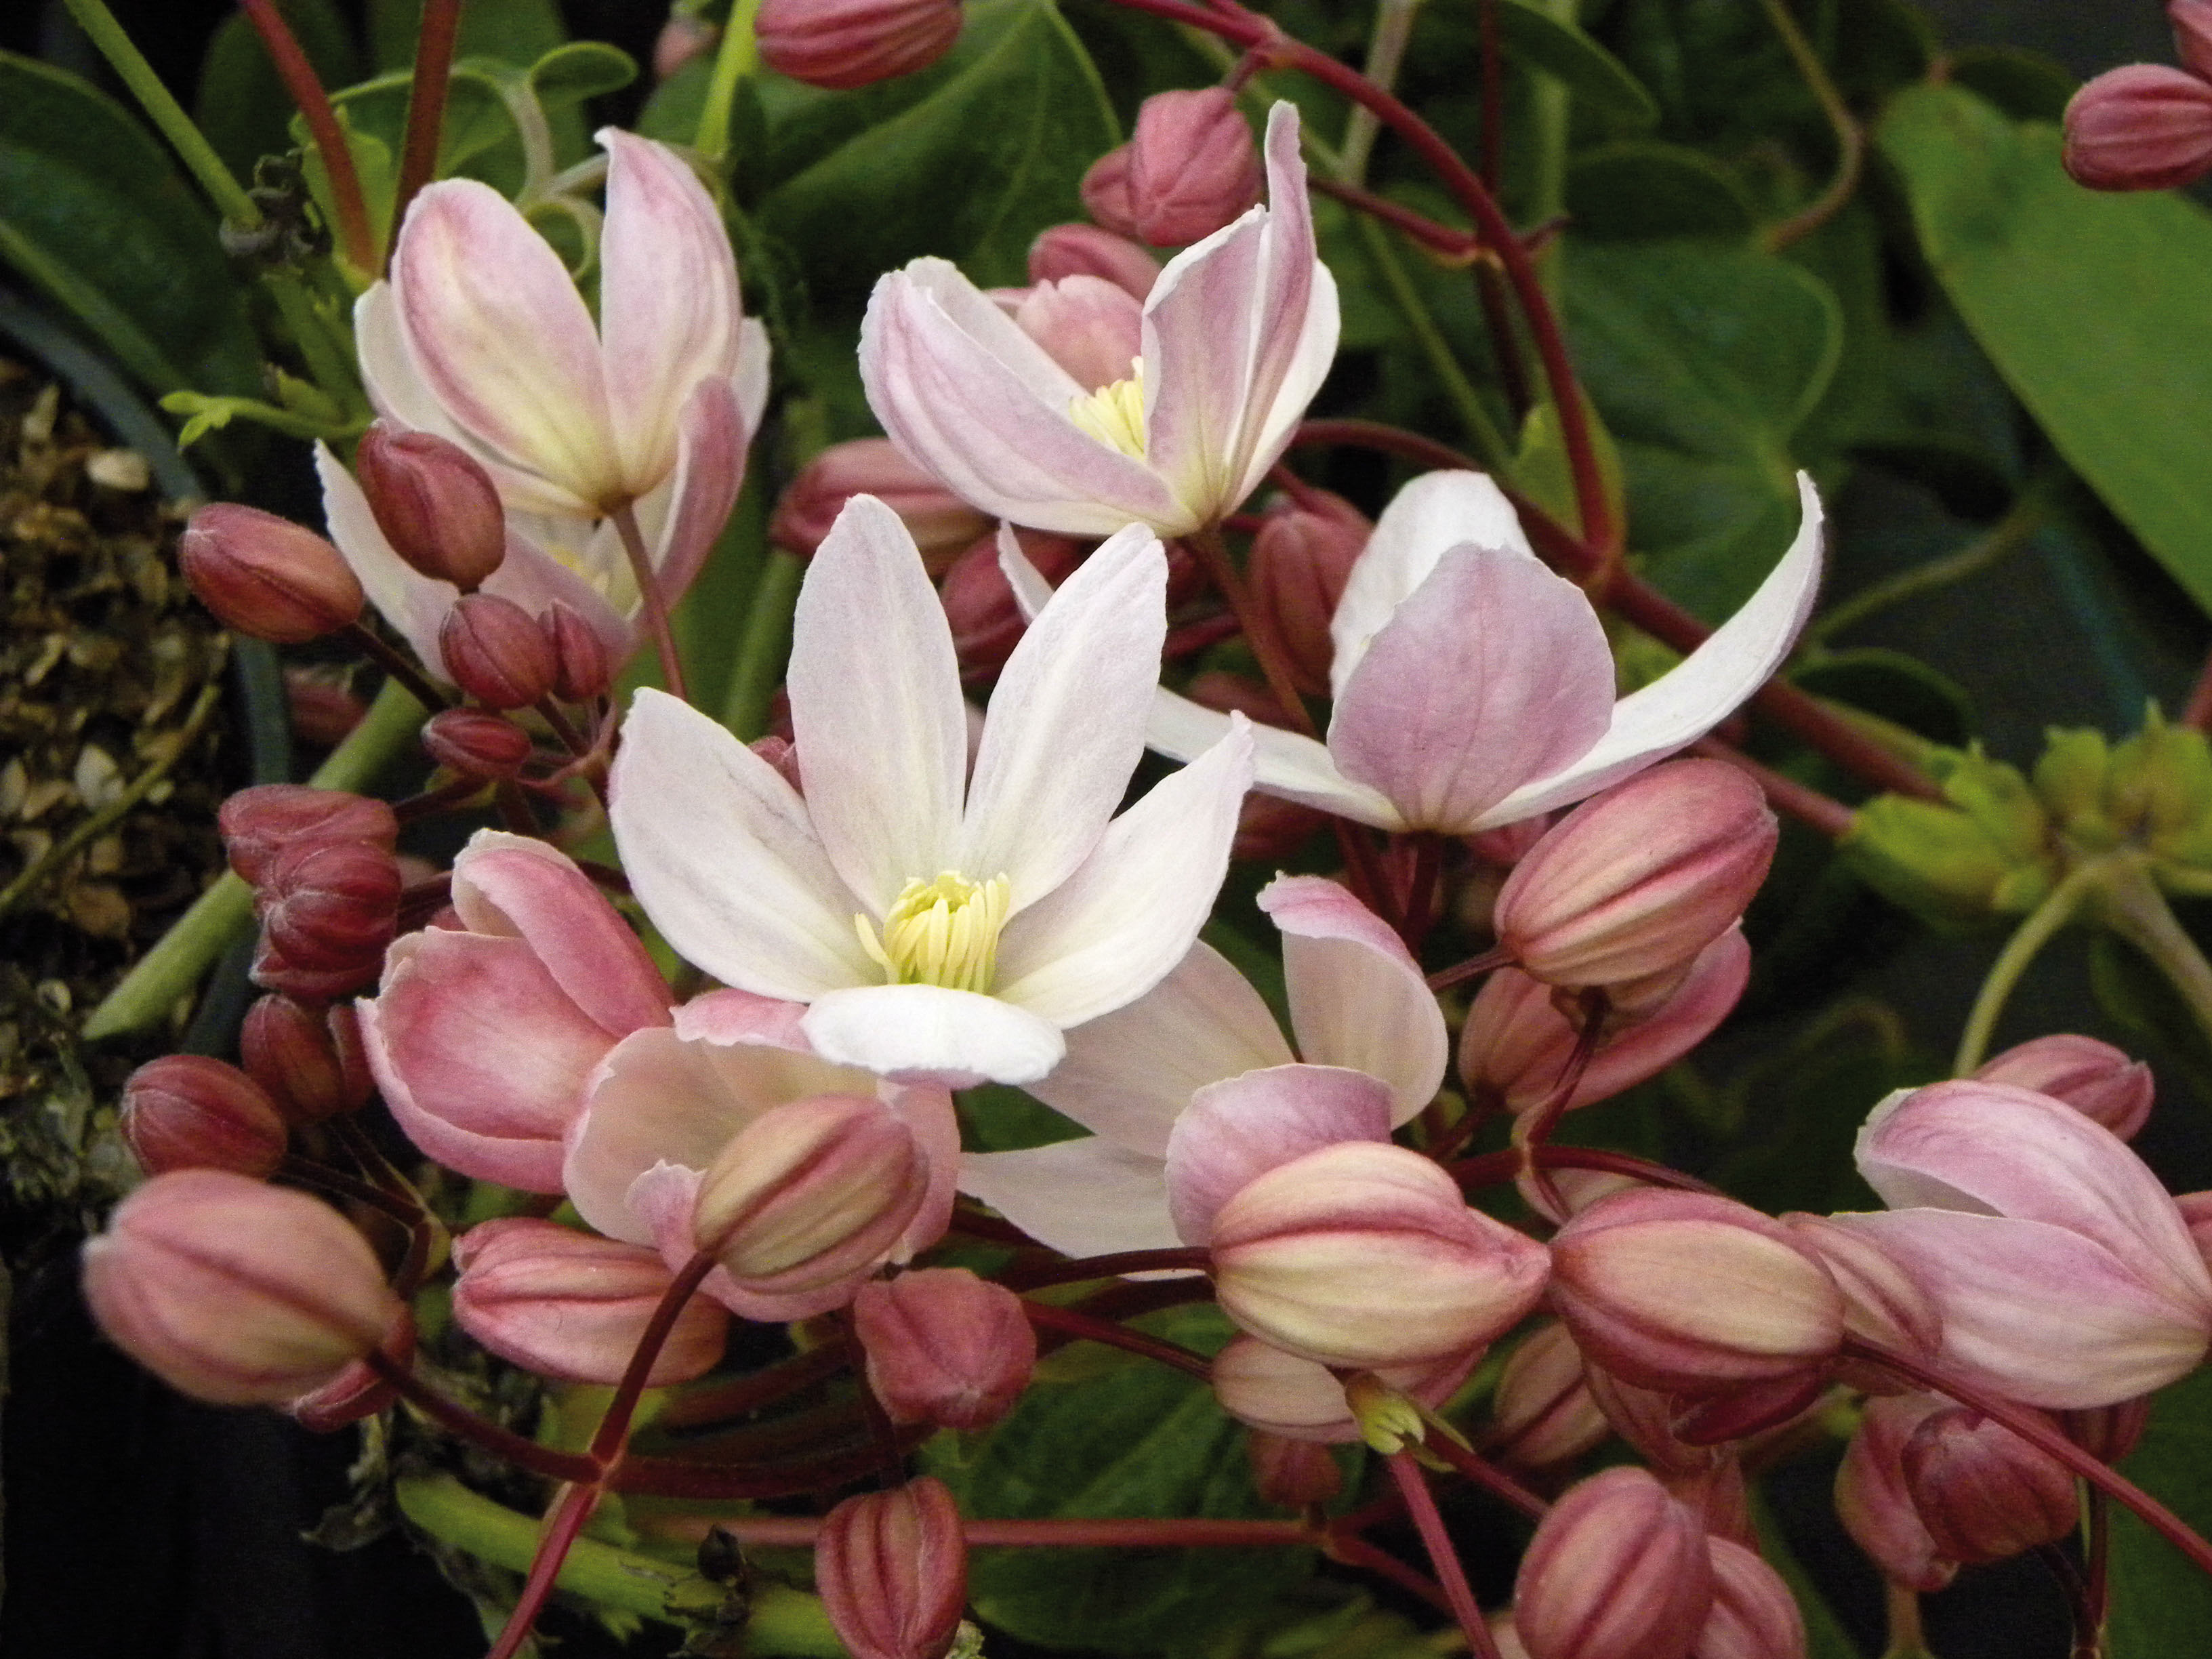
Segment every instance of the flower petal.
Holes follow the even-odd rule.
[[[969,790],[956,866],[976,880],[1007,875],[1015,913],[1054,890],[1090,854],[1124,795],[1145,745],[1145,728],[1165,634],[1166,559],[1158,541],[1142,526],[1129,526],[1096,550],[1055,593],[1012,650],[994,694]]]
[[[1251,380],[1255,337],[1282,324],[1279,318],[1258,313],[1269,212],[1257,206],[1170,261],[1146,304],[1144,322],[1146,460],[1163,476],[1198,522],[1213,521],[1236,507],[1230,492],[1243,477],[1241,441]]]
[[[1401,830],[1407,824],[1395,805],[1380,791],[1343,777],[1328,750],[1316,739],[1275,726],[1255,724],[1249,728],[1254,745],[1255,787],[1268,793],[1380,828]],[[1186,763],[1211,750],[1232,729],[1230,714],[1205,708],[1164,688],[1156,690],[1147,721],[1146,740],[1150,747]]]
[[[962,1160],[960,1190],[988,1204],[1033,1238],[1073,1258],[1174,1247],[1180,1242],[1169,1216],[1164,1163],[1094,1136],[1013,1152],[967,1154]]]
[[[1261,1173],[1326,1146],[1352,1140],[1388,1141],[1392,1126],[1392,1097],[1387,1085],[1364,1073],[1329,1066],[1290,1065],[1255,1071],[1198,1090],[1172,1130],[1166,1160],[1170,1212],[1183,1243],[1200,1246],[1209,1242],[1214,1215],[1227,1200]]]
[[[827,1058],[902,1079],[939,1079],[952,1087],[968,1087],[981,1080],[1024,1085],[1045,1075],[1060,1060],[1065,1047],[1057,1026],[1037,1013],[991,996],[927,984],[872,985],[832,992],[812,1001],[802,1028],[817,1052]]]
[[[1581,588],[1512,551],[1462,546],[1446,551],[1419,588],[1401,605],[1343,684],[1328,728],[1328,746],[1341,773],[1387,795],[1411,824],[1449,833],[1466,833],[1480,824],[1486,811],[1529,779],[1557,772],[1604,737],[1614,705],[1614,668],[1603,629]]]
[[[1441,1012],[1419,967],[1395,933],[1338,883],[1317,877],[1279,877],[1259,895],[1258,902],[1280,929],[1291,1019],[1303,1059],[1316,1066],[1348,1067],[1382,1080],[1392,1091],[1392,1125],[1407,1121],[1435,1097],[1449,1060],[1449,1040]]]
[[[857,907],[827,858],[799,796],[775,769],[719,726],[678,700],[646,688],[637,692],[611,771],[610,823],[638,901],[674,950],[717,978],[761,994],[804,1001],[841,986],[870,982],[879,972],[861,948],[852,921]]]
[[[1239,807],[1251,778],[1250,726],[1237,715],[1229,735],[1195,762],[1170,775],[1108,827],[1088,860],[1053,894],[1012,919],[1001,939],[997,994],[1061,1027],[1081,1024],[1128,1004],[1158,983],[1184,957],[1206,919],[1224,875]]]
[[[803,770],[808,812],[830,860],[872,916],[879,921],[909,878],[927,880],[958,866],[956,848],[967,750],[965,709],[950,626],[909,535],[896,514],[876,497],[854,495],[815,553],[797,599],[787,680],[795,744]]]
[[[639,1175],[628,1196],[629,1207],[651,1228],[664,1261],[672,1272],[680,1271],[693,1254],[693,1213],[703,1171],[663,1163]],[[849,1302],[856,1287],[848,1279],[807,1291],[781,1294],[764,1293],[740,1287],[725,1268],[716,1267],[700,1286],[704,1294],[741,1317],[763,1323],[786,1323],[832,1310]]]
[[[744,481],[752,425],[744,419],[738,394],[726,380],[701,380],[684,405],[678,424],[676,458],[655,526],[644,532],[665,601],[672,606],[689,589],[727,521]]]
[[[325,443],[317,441],[313,461],[322,486],[324,511],[330,538],[358,579],[369,601],[438,678],[447,678],[437,645],[444,615],[459,598],[457,586],[421,574],[400,559],[377,524],[360,485]]]

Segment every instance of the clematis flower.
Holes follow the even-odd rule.
[[[475,180],[451,179],[426,187],[409,210],[388,281],[376,283],[356,302],[356,324],[365,386],[380,416],[394,428],[428,431],[458,444],[485,467],[508,514],[507,556],[483,588],[538,615],[562,602],[586,619],[621,659],[629,655],[641,600],[611,514],[629,507],[665,592],[672,599],[694,577],[733,503],[768,387],[768,344],[761,325],[743,316],[734,264],[715,205],[684,163],[664,146],[609,128],[599,136],[610,154],[598,328],[556,252],[502,196]],[[379,610],[437,673],[436,629],[459,590],[414,571],[390,548],[357,484],[325,447],[317,453],[331,534]]]
[[[1281,931],[1288,1000],[1301,1066],[1260,995],[1222,956],[1201,942],[1149,996],[1067,1033],[1067,1059],[1030,1091],[1094,1133],[1042,1147],[966,1156],[960,1185],[1044,1243],[1075,1257],[1204,1241],[1200,1218],[1228,1196],[1236,1123],[1256,1113],[1271,1125],[1269,1156],[1291,1157],[1345,1138],[1383,1139],[1430,1102],[1443,1075],[1449,1044],[1443,1018],[1418,965],[1395,933],[1342,887],[1317,877],[1281,877],[1259,899]],[[1170,1147],[1179,1136],[1193,1167],[1217,1171],[1188,1186],[1178,1214],[1170,1215]],[[1245,1177],[1258,1171],[1249,1161],[1233,1166]]]
[[[647,690],[636,698],[611,775],[611,824],[637,898],[676,951],[728,985],[808,1005],[802,1029],[823,1058],[882,1073],[1028,1083],[1049,1073],[1064,1054],[1063,1031],[1130,1003],[1160,981],[1187,952],[1219,887],[1249,770],[1250,739],[1242,727],[1115,819],[1136,761],[1165,629],[1166,561],[1158,543],[1133,525],[1103,544],[1056,595],[1007,659],[968,776],[967,714],[950,627],[909,536],[889,507],[856,496],[811,562],[797,605],[787,686],[804,799],[774,767],[685,703]]]
[[[945,261],[925,258],[878,280],[862,329],[860,364],[872,408],[899,447],[964,501],[1020,525],[1077,535],[1109,535],[1133,520],[1172,537],[1217,523],[1249,494],[1279,455],[1331,363],[1338,337],[1337,290],[1316,252],[1295,108],[1279,102],[1269,116],[1265,148],[1269,200],[1184,252],[1165,266],[1144,305],[1140,355],[1126,378],[1096,390],[1079,383],[996,304]]]
[[[1385,830],[1470,835],[1569,805],[1625,779],[1702,737],[1759,689],[1783,660],[1811,609],[1821,564],[1821,507],[1808,480],[1800,477],[1802,528],[1779,563],[1742,608],[1670,673],[1616,702],[1613,660],[1598,617],[1580,589],[1537,561],[1504,495],[1482,474],[1446,471],[1413,479],[1390,504],[1350,574],[1331,623],[1333,712],[1326,744],[1278,728],[1255,730],[1255,788]],[[1224,717],[1163,690],[1149,735],[1154,748],[1182,757],[1218,740]]]

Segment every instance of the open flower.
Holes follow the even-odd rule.
[[[1486,476],[1446,471],[1413,479],[1388,507],[1351,574],[1331,623],[1333,713],[1326,744],[1274,727],[1255,729],[1255,788],[1385,830],[1473,834],[1576,802],[1690,744],[1747,699],[1780,665],[1810,611],[1821,565],[1821,508],[1808,481],[1800,478],[1802,526],[1778,565],[1741,609],[1669,674],[1616,702],[1614,663],[1601,624],[1583,591],[1537,561],[1508,501]],[[1224,716],[1162,690],[1149,736],[1155,748],[1182,757],[1217,742]]]
[[[1334,281],[1316,257],[1295,108],[1278,102],[1268,118],[1266,149],[1269,201],[1179,255],[1164,268],[1145,304],[1139,356],[1126,378],[1096,390],[1079,382],[994,301],[943,259],[922,258],[879,280],[863,325],[860,365],[872,406],[895,442],[963,500],[1020,525],[1079,535],[1109,535],[1135,520],[1169,537],[1215,524],[1248,495],[1279,455],[1331,363],[1339,334]]]
[[[613,770],[611,822],[635,895],[672,947],[730,986],[809,1005],[803,1030],[823,1057],[883,1073],[1027,1083],[1048,1073],[1065,1052],[1061,1031],[1126,1006],[1161,981],[1188,950],[1221,883],[1251,760],[1243,727],[1114,818],[1138,758],[1165,628],[1166,560],[1158,543],[1134,525],[1106,542],[1054,598],[1007,661],[968,776],[968,723],[950,628],[909,536],[888,507],[856,496],[811,562],[797,605],[787,685],[804,799],[777,769],[687,704],[649,690],[638,694]]]

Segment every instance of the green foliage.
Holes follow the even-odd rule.
[[[2111,1612],[2107,1629],[2110,1659],[2162,1659],[2200,1650],[2212,1624],[2212,1581],[2127,1510],[2114,1504],[2110,1565]],[[2166,1504],[2201,1534],[2212,1528],[2212,1371],[2201,1370],[2156,1395],[2148,1425],[2137,1450],[2120,1464],[2120,1471]]]
[[[251,179],[257,159],[290,149],[289,122],[293,105],[257,32],[241,11],[226,19],[216,30],[203,61],[194,107],[194,120],[225,162],[242,179]],[[281,0],[277,7],[325,87],[343,87],[361,78],[360,57],[343,13],[329,0]]]

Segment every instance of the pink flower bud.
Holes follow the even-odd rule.
[[[453,1259],[459,1273],[452,1292],[454,1317],[473,1339],[492,1353],[545,1377],[611,1385],[619,1382],[657,1305],[672,1282],[672,1274],[658,1252],[533,1218],[508,1218],[480,1224],[454,1243]],[[695,1296],[684,1306],[648,1376],[647,1386],[663,1387],[702,1376],[720,1359],[730,1316],[708,1297]]]
[[[225,626],[240,634],[276,643],[299,643],[331,635],[357,618],[365,601],[360,582],[334,545],[304,527],[271,514],[234,503],[215,503],[195,512],[179,541],[179,566],[196,596]]]
[[[2064,112],[2063,164],[2075,180],[2092,189],[2116,191],[2161,189],[2185,185],[2212,169],[2212,85],[2185,70],[2164,65],[2136,64],[2114,69],[2089,81],[2073,95]]]
[[[1786,1377],[1832,1359],[1844,1335],[1843,1298],[1826,1268],[1783,1224],[1731,1200],[1676,1190],[1643,1189],[1612,1195],[1570,1220],[1553,1240],[1553,1304],[1587,1357],[1639,1387],[1701,1395]]]
[[[2148,1395],[2110,1405],[2053,1413],[2059,1427],[2069,1440],[2103,1462],[2116,1464],[2134,1452],[2148,1424],[2152,1401]]]
[[[383,1339],[398,1307],[366,1241],[333,1209],[311,1198],[226,1170],[188,1170],[159,1175],[122,1200],[103,1232],[83,1247],[84,1291],[94,1315],[109,1338],[179,1391],[216,1405],[281,1404],[319,1387]]]
[[[1531,1659],[1686,1659],[1711,1608],[1715,1584],[1706,1536],[1697,1513],[1669,1495],[1650,1473],[1625,1465],[1605,1471],[1568,1489],[1541,1520],[1517,1570],[1514,1605],[1515,1626]]]
[[[1929,1534],[1907,1489],[1902,1462],[1905,1445],[1924,1419],[1948,1407],[1945,1401],[1929,1394],[1907,1394],[1870,1400],[1837,1472],[1834,1500],[1838,1516],[1854,1540],[1888,1580],[1923,1594],[1944,1589],[1955,1575],[1959,1563],[1941,1551]]]
[[[1607,1439],[1611,1427],[1590,1392],[1582,1357],[1565,1328],[1553,1322],[1539,1325],[1513,1349],[1498,1378],[1492,1398],[1493,1423],[1483,1449],[1493,1460],[1527,1468],[1540,1468],[1578,1457]]]
[[[1581,1036],[1575,1023],[1558,1007],[1552,987],[1510,967],[1492,974],[1469,1007],[1458,1054],[1462,1078],[1473,1097],[1495,1102],[1516,1115],[1544,1105],[1563,1083]],[[1611,1020],[1567,1103],[1569,1110],[1612,1097],[1662,1072],[1705,1039],[1731,1012],[1747,981],[1751,956],[1740,928],[1733,927],[1699,951],[1688,972],[1659,1006],[1632,1021]]]
[[[763,1293],[793,1293],[818,1289],[871,1272],[892,1250],[927,1194],[928,1163],[908,1126],[877,1100],[825,1094],[781,1105],[758,1117],[730,1141],[702,1180],[694,1211],[694,1237],[744,1289]]]
[[[2188,71],[2200,77],[2212,80],[2212,0],[2167,0],[2166,15],[2173,30],[2178,52]]]
[[[1140,302],[1119,286],[1103,278],[1077,274],[1057,282],[1042,282],[1030,288],[1012,313],[1017,325],[1082,386],[1091,392],[1130,378],[1141,352],[1142,307]]]
[[[1724,1537],[1708,1538],[1712,1574],[1712,1606],[1692,1649],[1692,1659],[1802,1659],[1807,1645],[1802,1615],[1789,1585],[1754,1551]]]
[[[1314,490],[1308,501],[1283,500],[1267,510],[1250,546],[1249,576],[1253,600],[1263,620],[1286,648],[1299,690],[1316,696],[1328,691],[1334,648],[1329,629],[1351,568],[1371,535],[1373,525],[1346,500],[1328,491]]]
[[[2075,1109],[2124,1139],[2130,1139],[2146,1121],[2154,1103],[2155,1083],[2149,1067],[2109,1044],[2082,1036],[2057,1034],[2032,1040],[2002,1052],[1972,1074],[1976,1079],[2011,1085],[2052,1097]]]
[[[951,561],[941,580],[940,595],[951,627],[963,680],[972,683],[991,678],[1002,668],[1027,626],[999,562],[996,538],[987,534]],[[1054,586],[1072,574],[1080,561],[1082,544],[1068,538],[1019,530],[1015,533],[1029,562]]]
[[[178,1054],[161,1057],[137,1068],[125,1084],[119,1114],[119,1132],[141,1167],[149,1174],[200,1168],[229,1170],[259,1181],[272,1173],[285,1155],[288,1137],[284,1120],[267,1092],[246,1073],[219,1060],[198,1055]]]
[[[1825,1265],[1842,1297],[1844,1328],[1852,1339],[1931,1361],[1941,1352],[1942,1317],[1932,1297],[1905,1269],[1867,1234],[1816,1216],[1794,1212],[1781,1218],[1794,1241]],[[1875,1391],[1887,1392],[1896,1385],[1886,1384]]]
[[[1922,1419],[1905,1444],[1901,1458],[1906,1488],[1937,1549],[1960,1563],[1979,1564],[2004,1559],[2067,1536],[2080,1519],[2074,1476],[2064,1467],[2006,1428],[1961,1406],[1947,1406]]]
[[[1329,1503],[1342,1491],[1342,1471],[1327,1446],[1254,1429],[1246,1439],[1255,1491],[1264,1501],[1279,1507],[1297,1510]]]
[[[559,665],[552,643],[534,617],[511,601],[487,592],[464,595],[449,610],[439,630],[439,649],[452,680],[466,694],[491,709],[506,710],[531,706],[550,695]]]
[[[431,717],[422,732],[422,747],[434,763],[464,777],[497,781],[518,777],[534,750],[530,735],[504,716],[478,709],[444,709]]]
[[[395,430],[379,420],[363,434],[356,454],[356,473],[378,526],[398,556],[423,576],[452,583],[465,593],[473,592],[504,562],[505,515],[495,483],[480,463],[457,445],[428,431]]]
[[[848,89],[913,73],[929,66],[950,50],[961,31],[962,15],[958,0],[764,0],[757,16],[757,39],[762,60],[778,73],[822,88]]]
[[[1237,1336],[1215,1354],[1209,1374],[1217,1398],[1224,1411],[1252,1428],[1274,1436],[1316,1443],[1348,1443],[1362,1438],[1341,1380],[1327,1367],[1248,1336]],[[1477,1349],[1468,1349],[1418,1364],[1389,1367],[1373,1373],[1383,1386],[1431,1408],[1443,1405],[1466,1379],[1480,1356]]]
[[[778,501],[769,533],[774,544],[801,556],[811,556],[854,494],[873,495],[898,514],[933,574],[940,572],[958,552],[994,528],[992,520],[957,497],[932,476],[908,461],[888,439],[874,438],[836,443],[817,454],[787,486]]]
[[[1689,1445],[1719,1445],[1782,1429],[1819,1406],[1830,1380],[1826,1368],[1814,1366],[1790,1372],[1778,1377],[1732,1386],[1723,1390],[1678,1396],[1671,1429],[1680,1439]]]
[[[934,1477],[924,1476],[896,1489],[848,1498],[833,1509],[818,1534],[815,1559],[817,1586],[830,1623],[854,1659],[944,1659],[958,1632],[967,1594],[966,1545],[957,1506],[950,1491]]]
[[[355,842],[390,851],[397,842],[398,823],[388,804],[348,792],[291,785],[264,785],[242,790],[228,797],[218,811],[218,825],[233,871],[252,885],[263,885],[269,864],[280,851],[307,842]]]
[[[1527,973],[1556,986],[1608,986],[1685,965],[1737,920],[1766,873],[1778,836],[1778,824],[1755,783],[1724,762],[1693,758],[1657,765],[1595,797],[1570,813],[1512,870],[1495,907],[1498,937]]]
[[[293,966],[313,972],[337,972],[377,963],[393,936],[403,882],[397,858],[386,849],[362,841],[311,841],[279,850],[267,865],[256,897],[260,920],[271,945]]]
[[[333,748],[357,726],[368,710],[366,702],[349,689],[343,678],[331,678],[328,665],[315,668],[286,665],[283,674],[289,723],[294,734],[303,744],[319,748]]]
[[[367,1103],[374,1086],[361,1043],[356,1017],[349,1006],[324,1010],[312,1009],[280,994],[260,998],[246,1013],[240,1038],[241,1060],[247,1073],[267,1091],[282,1115],[293,1123],[318,1121],[359,1109]]]
[[[1480,1347],[1516,1324],[1542,1293],[1547,1266],[1542,1246],[1468,1206],[1452,1179],[1427,1158],[1389,1144],[1352,1140],[1328,1146],[1267,1170],[1231,1195],[1213,1219],[1211,1241],[1218,1304],[1232,1321],[1263,1340],[1323,1364],[1365,1369],[1418,1364]]]
[[[930,1268],[863,1285],[852,1308],[856,1330],[865,1352],[869,1387],[894,1423],[928,1422],[963,1431],[982,1428],[1005,1416],[1027,1386],[1036,1358],[1036,1339],[1018,1295],[963,1268]]]
[[[386,1410],[399,1398],[397,1387],[365,1358],[349,1362],[321,1387],[284,1403],[282,1409],[311,1432],[328,1433]],[[403,1371],[411,1364],[418,1337],[411,1313],[404,1304],[398,1307],[377,1351]]]
[[[1106,229],[1156,246],[1180,246],[1200,240],[1226,225],[1260,200],[1263,175],[1256,145],[1232,94],[1222,87],[1158,93],[1145,100],[1129,143],[1100,159],[1085,175],[1081,190],[1087,211]]]
[[[1158,261],[1142,246],[1097,226],[1072,222],[1047,228],[1033,242],[1027,259],[1031,283],[1054,282],[1078,275],[1093,276],[1114,283],[1141,301],[1147,298],[1162,269]]]
[[[555,602],[541,619],[554,652],[556,665],[552,690],[563,702],[583,703],[606,695],[616,667],[604,638],[574,610],[564,603]]]
[[[1692,1444],[1674,1432],[1679,1403],[1676,1395],[1631,1384],[1597,1364],[1586,1363],[1586,1383],[1593,1400],[1615,1431],[1665,1479],[1674,1481],[1700,1477],[1734,1455],[1726,1449],[1706,1443]]]
[[[382,964],[380,957],[370,955],[337,969],[308,969],[295,963],[279,949],[264,931],[248,972],[252,983],[264,990],[309,1004],[326,1004],[360,990],[375,981]]]

